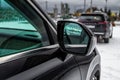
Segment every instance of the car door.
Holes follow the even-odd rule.
[[[39,18],[38,20],[38,16],[34,13],[33,14],[31,10],[31,14],[33,15],[28,14],[28,12],[27,11],[25,15],[24,13],[26,12],[18,11],[17,12],[16,7],[10,6],[11,2],[3,0],[4,1],[0,4],[4,5],[5,4],[6,6],[2,8],[0,12],[1,12],[0,32],[0,80],[10,77],[16,74],[26,70],[39,64],[41,64],[47,61],[56,57],[57,56],[53,53],[58,49],[59,46],[52,43],[54,42],[52,38],[48,38],[52,35],[47,33],[50,32],[46,30],[45,26],[47,26],[47,25],[44,20],[45,19]],[[24,7],[20,7],[18,8],[22,8]],[[7,8],[5,7],[8,6]],[[34,16],[35,15],[37,16]],[[32,16],[34,17],[31,17]],[[36,19],[33,19],[34,18]]]
[[[0,24],[0,70],[0,80],[4,80],[4,79],[8,78],[8,80],[29,80],[33,79],[40,80],[50,80],[55,79],[53,80],[58,80],[59,77],[69,70],[75,67],[77,71],[78,74],[79,72],[79,67],[78,69],[77,64],[74,60],[73,55],[68,55],[60,50],[59,47],[58,43],[57,45],[56,35],[57,35],[54,28],[50,26],[53,25],[47,19],[43,13],[42,15],[42,11],[37,11],[33,5],[29,3],[25,0],[2,0],[4,1],[0,4],[6,5],[7,7],[8,8],[4,7],[1,10],[1,16],[2,16]]]

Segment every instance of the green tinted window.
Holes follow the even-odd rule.
[[[80,25],[73,23],[66,23],[64,29],[64,43],[67,44],[71,44],[76,45],[74,44],[79,45],[84,45],[88,44],[89,40],[89,37]]]
[[[40,28],[39,33],[35,27],[37,26],[34,26],[27,20],[17,11],[4,0],[0,0],[1,1],[0,14],[0,57],[21,52],[28,50],[35,49],[33,48],[38,48],[49,45],[48,37],[45,30],[44,25],[44,23],[42,19],[41,19],[40,23],[42,28]]]

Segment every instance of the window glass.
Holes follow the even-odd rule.
[[[70,22],[66,22],[64,25],[64,38],[63,36],[64,42],[64,46],[67,51],[70,52],[78,53],[85,54],[88,46],[88,44],[90,40],[89,36],[84,30],[81,25],[78,24],[73,22],[74,23]]]
[[[88,44],[89,40],[89,37],[86,33],[82,28],[80,25],[73,23],[67,23],[65,24],[64,33],[64,44],[69,44],[76,45],[74,44],[79,45],[84,45]]]
[[[84,15],[86,16],[82,16],[81,15],[80,20],[93,21],[101,21],[102,19],[102,17],[100,16],[96,16]]]
[[[28,50],[35,49],[33,48],[38,48],[49,45],[50,44],[48,38],[47,34],[45,30],[44,23],[42,19],[40,20],[41,26],[40,30],[38,31],[40,32],[37,31],[36,26],[32,26],[35,24],[30,23],[27,19],[20,14],[21,13],[17,11],[13,8],[15,7],[10,6],[5,0],[1,0],[0,15],[0,57],[3,56],[4,56],[16,53],[21,52]]]

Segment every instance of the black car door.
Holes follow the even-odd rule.
[[[59,48],[59,45],[55,43],[57,42],[56,37],[55,29],[51,28],[50,25],[49,21],[47,21],[44,15],[44,14],[37,12],[33,6],[29,4],[26,0],[3,0],[3,1],[1,4],[5,5],[4,4],[8,6],[7,8],[5,7],[4,6],[2,10],[1,8],[1,12],[2,18],[1,17],[2,22],[0,22],[0,68],[0,80],[2,80],[8,78],[8,80],[28,80],[32,79],[49,80],[56,79],[56,80],[64,73],[74,67],[77,67],[77,65],[75,61],[74,62],[73,54],[72,56],[62,52]]]

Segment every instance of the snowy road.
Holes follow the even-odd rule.
[[[101,55],[101,66],[102,64],[101,68],[102,66],[101,80],[120,80],[120,26],[116,26],[115,28],[114,26],[113,38],[111,39],[109,44],[102,43],[98,43],[97,46],[98,49]]]

